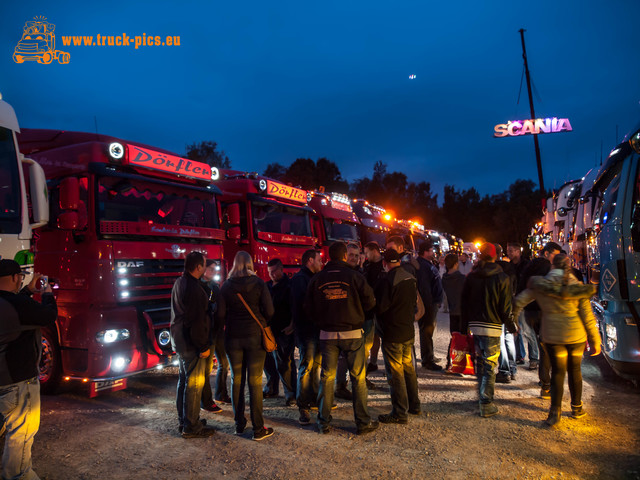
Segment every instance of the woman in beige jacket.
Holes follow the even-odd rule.
[[[559,254],[554,257],[551,271],[544,277],[532,277],[529,281],[528,288],[515,297],[514,304],[514,319],[519,314],[523,307],[533,301],[537,301],[542,311],[540,334],[541,343],[551,362],[551,406],[546,423],[552,427],[560,421],[565,373],[568,373],[571,400],[572,416],[577,419],[585,415],[582,406],[582,386],[581,363],[587,339],[594,356],[600,353],[601,341],[589,300],[595,292],[595,286],[581,284],[573,275],[569,259],[565,254]]]

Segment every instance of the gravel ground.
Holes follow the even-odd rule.
[[[424,416],[411,418],[408,425],[382,425],[377,432],[356,437],[351,404],[339,400],[330,435],[318,435],[314,426],[300,427],[296,408],[285,407],[283,397],[264,400],[264,413],[267,426],[275,427],[276,435],[262,442],[252,442],[250,428],[244,436],[235,436],[231,407],[225,405],[222,414],[202,413],[219,432],[209,439],[182,439],[178,434],[174,398],[177,369],[132,376],[127,389],[90,400],[81,386],[72,387],[56,396],[42,396],[42,424],[33,449],[34,470],[44,479],[152,478],[157,479],[196,478],[308,479],[329,478],[433,478],[437,479],[502,478],[640,478],[640,394],[632,384],[614,376],[602,358],[584,360],[584,402],[588,415],[580,420],[571,420],[567,386],[565,390],[564,417],[558,428],[548,429],[543,424],[550,403],[538,397],[537,375],[520,365],[516,383],[496,386],[496,403],[500,409],[499,415],[487,419],[479,418],[475,379],[419,370],[419,384]],[[388,388],[381,369],[369,377],[378,388],[369,394],[369,406],[373,416],[390,411]],[[440,313],[436,341],[436,354],[443,359],[448,341],[448,315]]]

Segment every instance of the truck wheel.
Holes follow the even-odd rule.
[[[41,389],[42,393],[49,394],[54,393],[60,383],[62,370],[60,350],[57,339],[54,333],[47,329],[42,329],[42,353],[39,368],[39,378],[41,385]]]
[[[47,52],[37,59],[38,63],[49,64],[53,61],[53,55],[49,52]]]
[[[57,51],[57,59],[60,64],[68,64],[70,60],[70,54],[66,52],[63,52]]]

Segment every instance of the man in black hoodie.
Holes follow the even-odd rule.
[[[318,330],[311,318],[304,312],[303,303],[312,277],[322,269],[322,258],[319,251],[311,249],[303,253],[301,261],[302,267],[292,278],[290,284],[292,321],[296,343],[299,349],[300,362],[298,369],[296,400],[300,415],[299,420],[300,425],[307,425],[311,422],[310,415],[310,407],[316,403],[318,394],[321,357],[318,342]]]
[[[41,276],[37,272],[28,286],[20,290],[24,275],[18,263],[12,260],[0,260],[0,417],[2,422],[0,432],[6,432],[2,462],[2,478],[38,478],[32,468],[31,455],[31,448],[40,423],[40,388],[38,376],[38,366],[42,349],[41,328],[54,325],[57,315],[56,303],[48,282],[42,290],[42,304],[30,299]]]
[[[378,428],[378,422],[372,422],[367,407],[367,397],[364,336],[363,338],[364,312],[373,308],[376,302],[373,291],[362,274],[354,270],[346,263],[347,249],[343,242],[334,242],[329,249],[330,260],[322,271],[311,280],[305,299],[305,311],[320,329],[320,349],[322,353],[322,367],[319,397],[318,425],[320,433],[329,433],[334,393],[334,386],[338,357],[343,351],[346,355],[353,391],[353,406],[358,435],[370,432]]]
[[[500,353],[500,339],[503,324],[511,333],[517,330],[512,318],[511,305],[512,296],[510,279],[495,262],[496,256],[496,250],[494,244],[486,243],[480,247],[480,261],[466,277],[462,293],[462,325],[468,325],[469,330],[474,336],[476,351],[476,373],[478,380],[480,417],[490,417],[499,412],[493,402],[495,382],[495,371]]]
[[[179,355],[179,376],[177,388],[176,403],[178,412],[179,430],[184,438],[206,437],[216,433],[214,429],[206,426],[199,419],[200,406],[207,358],[210,354],[210,342],[209,331],[211,324],[209,313],[209,297],[199,280],[205,271],[205,259],[201,252],[193,251],[185,257],[185,272],[174,283],[171,296],[171,321],[170,326],[172,347]]]
[[[378,325],[381,337],[383,354],[387,378],[390,388],[392,409],[389,414],[378,415],[379,421],[385,423],[406,424],[409,413],[416,415],[420,414],[417,378],[413,360],[413,349],[415,338],[414,320],[416,308],[417,290],[416,278],[400,267],[400,255],[393,249],[384,252],[384,263],[388,273],[376,286]]]

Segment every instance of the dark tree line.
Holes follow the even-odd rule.
[[[393,212],[398,218],[419,219],[426,227],[450,233],[469,241],[482,240],[499,243],[506,249],[506,242],[517,241],[525,244],[531,228],[542,216],[539,190],[532,180],[517,180],[502,193],[481,197],[476,189],[458,190],[452,185],[445,185],[442,205],[438,206],[438,195],[432,192],[430,183],[423,181],[417,183],[409,180],[405,173],[395,171],[389,172],[387,165],[380,161],[374,163],[372,175],[356,179],[350,184],[342,177],[339,167],[332,161],[323,157],[315,161],[309,158],[298,158],[288,166],[277,163],[270,163],[262,174],[280,181],[309,190],[317,189],[322,185],[327,192],[340,192],[378,204]],[[186,157],[222,168],[231,168],[231,162],[224,152],[217,150],[217,142],[199,142],[187,146]]]

